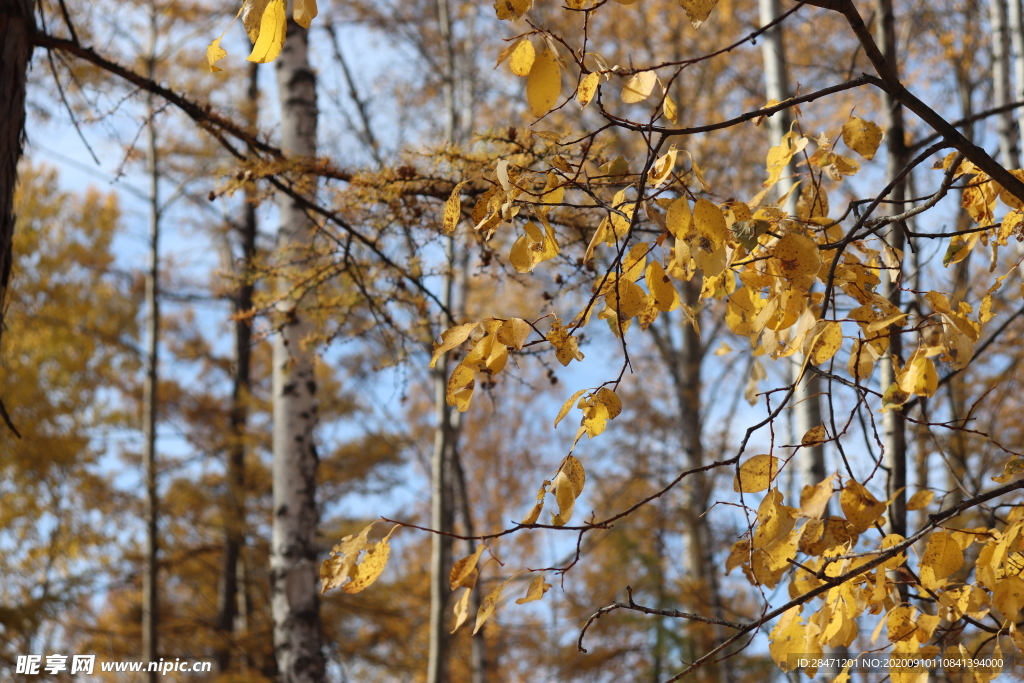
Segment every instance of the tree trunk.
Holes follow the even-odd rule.
[[[275,653],[281,683],[319,683],[325,677],[325,663],[321,645],[316,538],[318,512],[315,500],[317,457],[313,438],[317,417],[313,352],[303,346],[311,326],[298,302],[288,295],[277,308],[281,316],[280,329],[273,339],[273,517],[271,571]],[[275,63],[281,112],[282,149],[291,158],[312,158],[316,152],[317,119],[316,80],[307,57],[307,31],[293,22],[289,11],[287,35],[281,55]],[[277,264],[286,268],[293,261],[305,261],[313,236],[313,227],[302,207],[287,195],[280,196]]]
[[[230,669],[231,645],[234,638],[236,617],[239,613],[239,582],[239,558],[245,543],[245,465],[248,407],[251,384],[251,324],[249,320],[235,319],[235,371],[229,420],[231,437],[226,465],[227,497],[224,506],[225,535],[221,577],[219,581],[217,627],[221,637],[221,645],[215,656],[220,673]],[[254,192],[247,190],[240,236],[241,256],[235,271],[240,283],[233,302],[233,310],[237,317],[252,309],[254,287],[249,278],[256,252],[257,225]],[[258,64],[252,62],[249,67],[249,80],[246,124],[251,131],[256,129],[258,110]]]
[[[793,442],[797,443],[806,432],[822,423],[820,405],[820,382],[818,376],[809,369],[801,379],[800,373],[803,366],[803,354],[798,353],[793,356],[791,379],[795,385],[793,399]],[[767,98],[783,101],[790,97],[782,26],[778,25],[766,32],[762,39],[762,57]],[[819,444],[807,448],[799,460],[800,486],[808,486],[816,484],[825,478],[824,448]],[[787,109],[767,118],[772,145],[778,145],[792,123]],[[791,162],[784,171],[778,184],[780,196],[789,194],[786,209],[788,215],[796,214],[797,197],[795,192],[789,192],[793,185],[792,177],[795,172],[795,165]],[[780,15],[779,0],[759,0],[759,18],[762,25],[768,24]]]
[[[1014,77],[1013,81],[1012,100],[1017,101],[1024,100],[1024,17],[1022,13],[1021,0],[1008,0],[1008,19],[1010,40],[1013,50],[1013,69]],[[1014,166],[1019,168],[1020,162],[1020,145],[1021,137],[1024,133],[1024,107],[1019,107],[1016,111],[1018,150],[1018,159]]]
[[[883,416],[884,463],[888,473],[887,496],[893,500],[889,509],[888,532],[906,536],[906,483],[907,452],[905,418],[899,410],[888,410]],[[882,94],[886,119],[887,161],[886,176],[890,182],[904,167],[908,158],[901,104],[887,94]],[[878,0],[876,8],[876,33],[880,50],[894,75],[899,75],[892,0]],[[902,299],[900,285],[902,272],[882,269],[880,293],[899,309]],[[902,252],[904,248],[904,224],[893,224],[885,237],[886,242],[895,250]],[[883,394],[895,380],[894,366],[884,359],[880,364],[880,387]],[[895,212],[902,212],[906,191],[905,183],[898,183],[889,195],[890,205]],[[902,339],[897,329],[890,333],[887,357],[894,355],[902,360]],[[900,592],[903,599],[907,599],[906,583],[900,583]]]
[[[159,551],[158,532],[159,501],[157,488],[156,433],[158,413],[159,352],[158,347],[160,329],[159,244],[161,213],[159,190],[160,172],[155,121],[156,111],[155,95],[149,94],[147,98],[147,110],[149,119],[147,156],[150,185],[150,261],[146,279],[146,305],[149,312],[147,324],[147,367],[144,383],[143,400],[144,462],[146,489],[145,509],[146,527],[146,542],[145,565],[142,580],[142,652],[147,662],[158,662],[158,555]],[[150,5],[151,50],[147,62],[147,76],[154,80],[156,59],[156,43],[158,32],[156,7]],[[151,683],[156,683],[158,673],[150,670],[145,678]]]
[[[1010,69],[1010,38],[1007,22],[1008,18],[1007,0],[989,0],[989,13],[991,37],[993,96],[993,105],[998,108],[1009,104],[1011,100]],[[1013,111],[999,113],[996,118],[999,147],[999,161],[1007,168],[1015,168],[1017,164],[1017,133]]]
[[[27,72],[32,50],[29,36],[36,30],[33,12],[35,4],[32,0],[0,0],[0,119],[3,123],[0,127],[0,343],[4,330],[4,315],[13,259],[14,193],[17,176],[17,165],[22,153],[24,133]],[[0,414],[6,414],[0,396]]]

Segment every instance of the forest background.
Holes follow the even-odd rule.
[[[876,652],[982,654],[1015,650],[1024,595],[1018,499],[1021,226],[1019,168],[1024,41],[1019,3],[676,2],[544,3],[328,3],[248,1],[238,22],[238,4],[3,2],[6,51],[29,11],[25,153],[18,166],[11,276],[5,295],[0,392],[7,424],[0,431],[0,678],[16,681],[19,655],[93,653],[110,660],[213,660],[216,681],[384,680],[752,680],[785,675],[795,654]],[[940,670],[934,678],[991,680],[996,672]]]

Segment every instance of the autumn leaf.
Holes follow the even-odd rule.
[[[694,28],[698,28],[706,21],[717,4],[718,0],[679,0],[680,6],[684,9]]]
[[[453,563],[450,573],[450,584],[452,592],[461,586],[472,588],[472,583],[467,583],[467,579],[469,579],[475,570],[479,559],[486,547],[481,543],[472,554],[463,558]]]
[[[468,323],[450,328],[442,333],[441,339],[441,343],[434,342],[432,356],[429,365],[432,369],[441,355],[459,346],[467,340],[473,331],[478,327],[478,323]]]
[[[259,63],[266,63],[274,61],[280,53],[285,41],[286,27],[286,8],[284,0],[270,0],[263,12],[256,40],[247,61]]]
[[[590,73],[582,78],[578,87],[576,95],[578,103],[584,108],[593,98],[597,92],[599,86],[600,80],[598,73]]]
[[[840,503],[844,514],[853,527],[856,533],[862,533],[872,526],[884,512],[886,508],[886,504],[877,500],[863,485],[851,479],[846,484],[840,494]]]
[[[513,20],[518,19],[532,7],[533,0],[495,0],[494,6],[498,20]]]
[[[307,30],[310,26],[313,18],[317,17],[318,11],[316,0],[294,0],[294,6],[293,17],[295,22]]]
[[[920,561],[920,576],[922,584],[928,589],[935,590],[941,587],[940,581],[948,577],[961,568],[964,561],[963,551],[958,544],[948,532],[942,531],[936,531],[929,536],[928,542]]]
[[[906,508],[909,512],[926,508],[931,502],[935,495],[933,491],[926,490],[922,490],[917,492],[907,501]]]
[[[516,43],[509,57],[509,67],[512,73],[517,76],[524,77],[529,76],[536,58],[536,52],[533,44],[528,38],[524,38]]]
[[[528,588],[526,596],[516,600],[516,604],[523,604],[542,599],[543,595],[553,586],[545,582],[543,575],[537,575],[531,582]]]
[[[386,565],[390,551],[389,538],[399,526],[395,525],[381,541],[374,543],[368,542],[368,535],[375,522],[367,526],[357,535],[344,537],[332,550],[329,557],[322,563],[320,572],[322,593],[339,586],[345,593],[357,593],[371,585],[382,573]]]
[[[627,82],[623,89],[621,96],[623,102],[628,104],[641,102],[649,97],[658,79],[656,73],[652,71],[643,71],[632,76]]]
[[[446,393],[446,399],[447,405],[456,407],[459,412],[467,412],[475,386],[475,372],[461,363],[454,370],[447,384]]]
[[[844,124],[842,130],[842,137],[844,142],[849,148],[868,160],[872,159],[878,148],[882,139],[882,131],[876,124],[852,115]]]
[[[446,202],[444,207],[442,223],[442,230],[444,234],[448,235],[452,234],[455,230],[461,214],[460,190],[466,185],[468,181],[463,181],[455,185],[449,198]]]
[[[526,92],[531,114],[537,118],[544,116],[558,101],[561,89],[561,71],[557,56],[546,46],[544,50],[536,56],[530,70],[527,80]]]
[[[211,73],[219,72],[223,70],[215,65],[216,63],[226,57],[227,53],[224,49],[220,47],[220,42],[224,35],[223,34],[208,45],[207,54],[208,65]]]
[[[768,489],[772,482],[779,473],[779,459],[773,456],[764,454],[753,456],[740,466],[738,474],[734,476],[733,488],[735,492],[755,493]]]

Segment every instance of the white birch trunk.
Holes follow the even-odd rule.
[[[792,443],[797,443],[808,430],[822,423],[820,405],[820,380],[810,369],[802,379],[800,373],[803,363],[803,355],[798,353],[793,356],[791,380],[796,384],[792,401],[794,407]],[[783,36],[781,26],[775,26],[762,37],[762,55],[767,99],[782,101],[790,97]],[[800,486],[814,485],[825,478],[824,448],[819,444],[805,449],[799,461]],[[767,118],[772,145],[778,145],[792,123],[786,110]],[[780,14],[779,0],[759,0],[759,18],[762,26],[774,21]],[[791,161],[784,171],[778,185],[780,195],[786,195],[792,189],[795,166]],[[795,215],[797,196],[794,192],[789,194],[786,211],[790,215]]]
[[[273,517],[271,571],[275,653],[281,683],[319,683],[324,680],[325,664],[321,646],[316,535],[318,513],[315,497],[317,458],[313,434],[317,419],[314,368],[315,354],[302,344],[312,327],[298,304],[289,298],[279,309],[282,327],[273,339]],[[275,65],[281,109],[281,147],[292,158],[313,157],[316,152],[317,118],[316,81],[307,56],[307,31],[292,22],[290,7],[286,42]],[[301,206],[284,194],[279,201],[278,264],[285,264],[304,257],[313,237],[313,227]]]
[[[1008,16],[1009,32],[1013,53],[1013,101],[1024,101],[1024,15],[1022,9],[1021,0],[1008,0]],[[1024,107],[1020,107],[1015,110],[1016,114],[1018,145],[1018,158],[1014,167],[1020,167],[1020,139],[1024,132]]]
[[[1011,102],[1010,67],[1010,36],[1007,24],[1008,15],[1007,0],[989,0],[989,13],[992,51],[993,107],[1003,107]],[[1017,164],[1017,135],[1013,112],[1006,111],[997,115],[996,120],[999,149],[999,162],[1008,168],[1015,168]]]

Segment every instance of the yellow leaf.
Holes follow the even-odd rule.
[[[450,328],[442,333],[441,339],[441,343],[434,342],[433,347],[433,352],[429,367],[434,368],[439,357],[448,351],[453,349],[465,342],[473,331],[478,325],[478,323],[469,323],[457,326]]]
[[[684,9],[694,28],[698,28],[709,16],[717,4],[718,0],[679,0],[680,6]]]
[[[938,386],[938,375],[933,361],[920,352],[915,352],[914,356],[904,365],[897,378],[897,384],[900,390],[908,394],[915,394],[926,397],[933,396]]]
[[[519,237],[513,244],[509,257],[509,262],[517,272],[521,273],[532,272],[536,264],[533,258],[533,254],[530,248],[530,242],[528,237],[524,235]]]
[[[453,610],[456,618],[456,622],[451,632],[453,635],[469,617],[469,601],[472,590],[471,588],[466,588],[460,597],[456,602]]]
[[[783,504],[784,495],[775,487],[766,494],[757,511],[757,524],[752,542],[752,546],[755,551],[766,548],[774,542],[787,536],[794,529],[796,510]]]
[[[592,100],[596,93],[599,86],[599,73],[590,73],[582,78],[576,94],[577,100],[583,108]]]
[[[450,584],[452,592],[462,585],[471,588],[473,584],[467,584],[466,581],[473,573],[480,557],[487,547],[480,543],[472,554],[460,559],[453,564],[450,573]]]
[[[514,20],[519,18],[524,14],[532,7],[533,0],[495,0],[494,6],[498,20]]]
[[[738,474],[734,476],[734,492],[754,493],[767,490],[779,472],[779,461],[776,457],[766,454],[754,456],[740,466]]]
[[[773,255],[778,261],[783,276],[791,280],[810,280],[816,276],[821,266],[820,254],[816,243],[806,236],[796,233],[788,233],[781,238],[775,246]]]
[[[669,206],[666,216],[666,227],[670,234],[679,239],[684,240],[689,238],[693,224],[693,213],[688,201],[684,196],[673,201]]]
[[[852,115],[844,124],[842,130],[842,139],[848,147],[866,159],[872,159],[878,148],[882,139],[882,131],[876,124]]]
[[[1022,473],[1024,473],[1024,458],[1014,457],[1009,460],[1004,466],[1003,474],[992,478],[993,481],[1002,484],[1007,484],[1019,480]]]
[[[1009,575],[999,580],[992,592],[992,603],[1000,612],[1004,618],[1016,623],[1018,614],[1024,606],[1024,579],[1014,575]]]
[[[649,97],[657,81],[657,74],[653,71],[643,71],[632,76],[624,87],[621,95],[622,101],[629,104],[640,102]]]
[[[879,501],[861,484],[852,479],[847,482],[840,495],[840,504],[844,514],[853,527],[856,533],[862,533],[872,526],[882,514],[886,507],[885,503]]]
[[[562,526],[568,522],[571,517],[574,507],[575,501],[577,496],[573,484],[564,472],[559,471],[556,475],[553,481],[553,493],[559,508],[558,513],[552,513],[552,524],[555,526]]]
[[[456,407],[459,412],[467,412],[475,386],[475,372],[461,363],[454,370],[447,384],[446,401],[448,405]]]
[[[922,583],[925,587],[933,590],[939,587],[938,582],[948,577],[962,567],[964,559],[963,550],[951,535],[944,531],[938,531],[931,534],[920,562],[920,575]]]
[[[549,48],[545,47],[544,51],[536,56],[528,76],[526,89],[528,102],[532,116],[539,118],[545,114],[557,103],[561,89],[561,74],[560,67],[557,57]]]
[[[561,463],[559,471],[564,474],[572,486],[572,490],[575,497],[579,497],[584,489],[585,483],[585,471],[580,461],[572,455],[568,455]],[[616,411],[615,415],[619,414]]]
[[[532,43],[528,38],[524,38],[517,43],[511,53],[509,60],[509,68],[514,75],[522,77],[529,76],[536,57],[536,52]]]
[[[389,540],[397,525],[379,542],[371,543],[366,539],[374,523],[371,523],[355,536],[346,536],[332,550],[329,557],[322,563],[320,571],[322,586],[321,593],[332,588],[341,587],[345,593],[357,593],[369,586],[380,576],[386,565],[390,551]]]
[[[678,120],[678,114],[677,107],[673,99],[667,94],[666,94],[664,99],[663,108],[664,115],[671,123],[676,124]]]
[[[510,318],[502,323],[496,333],[496,337],[497,341],[507,346],[520,351],[530,335],[533,329],[531,325],[525,320],[517,318]]]
[[[927,490],[922,490],[917,492],[907,501],[906,508],[909,511],[913,511],[923,509],[929,505],[934,497],[934,492]]]
[[[816,365],[824,364],[832,358],[842,345],[842,334],[840,322],[826,322],[818,333],[811,332],[814,336],[808,335],[812,340],[810,347],[810,362]]]
[[[442,227],[444,234],[449,235],[454,232],[461,214],[460,190],[466,185],[468,181],[463,181],[455,185],[449,198],[445,204],[443,214],[443,222]]]
[[[317,16],[318,10],[316,0],[294,0],[294,5],[293,18],[296,23],[306,29],[310,27],[312,19]]]
[[[247,57],[247,61],[258,63],[268,63],[277,58],[284,44],[286,31],[286,9],[284,0],[271,0],[263,11],[258,36],[253,47],[251,54]]]
[[[832,484],[835,473],[817,484],[804,486],[800,496],[800,507],[797,516],[815,519],[821,519],[826,509],[833,492]]]
[[[812,428],[805,433],[801,440],[801,446],[811,446],[822,443],[827,437],[826,429],[823,425],[819,425]]]
[[[578,341],[576,337],[570,336],[568,330],[563,326],[560,318],[555,317],[546,338],[556,349],[556,358],[563,366],[567,366],[572,360],[582,361],[585,355],[578,350]]]
[[[647,268],[645,278],[648,287],[654,299],[658,311],[667,312],[674,310],[680,306],[679,294],[661,265],[656,261],[652,261]]]
[[[227,53],[224,49],[220,47],[220,42],[224,35],[223,34],[209,44],[207,50],[207,57],[209,68],[211,73],[219,72],[223,70],[215,65],[216,63],[226,57]]]
[[[613,419],[621,413],[621,401],[612,389],[601,387],[592,398],[581,400],[579,406],[583,411],[584,417],[581,423],[590,439],[604,432],[608,420]]]
[[[587,389],[581,389],[573,394],[562,406],[554,422],[554,426],[557,428],[558,423],[566,416],[571,408],[576,405],[577,401],[583,394],[587,392]]]
[[[482,602],[477,614],[473,635],[476,634],[487,620],[493,613],[496,607],[501,594],[505,587],[512,579],[516,575],[513,575],[500,584],[499,586],[486,596]]]
[[[537,575],[531,582],[525,597],[516,600],[516,604],[523,604],[541,599],[543,596],[552,586],[544,581],[543,575]]]

